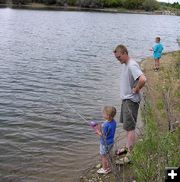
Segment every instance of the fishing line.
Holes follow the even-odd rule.
[[[117,173],[117,169],[116,164],[114,167],[113,159],[110,153],[109,152],[108,150],[107,155],[109,157],[107,157],[110,164],[111,168],[116,180],[116,182],[118,182],[120,178],[118,171]],[[65,104],[80,117],[86,122],[89,123],[89,121],[88,121],[78,112],[70,105],[64,100],[66,99],[62,99]],[[102,132],[102,135],[101,135],[103,139],[104,143],[106,147],[107,150],[108,148],[108,144],[107,146],[106,138]]]
[[[65,105],[66,104],[70,109],[71,107],[72,112],[73,111],[82,119],[87,123],[89,123],[89,121],[88,121],[84,118],[85,117],[81,115],[83,114],[81,114],[75,110],[72,106],[65,101],[66,100],[62,98],[62,99]]]

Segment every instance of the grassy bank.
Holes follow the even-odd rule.
[[[122,166],[117,166],[117,170],[113,172],[119,172],[118,176],[120,181],[126,182],[134,180],[138,182],[158,182],[163,180],[164,176],[165,167],[176,167],[180,166],[180,161],[179,157],[180,153],[179,147],[180,131],[179,125],[180,111],[180,51],[176,51],[176,52],[164,54],[161,59],[161,68],[159,72],[153,72],[153,59],[148,59],[144,60],[141,66],[145,73],[147,78],[147,83],[144,89],[144,102],[141,103],[141,110],[142,118],[144,122],[144,133],[142,137],[137,142],[133,151],[132,159],[132,163]],[[97,168],[95,167],[90,169],[86,173],[80,180],[82,182],[87,182],[91,181],[96,182],[113,182],[118,181],[114,173],[105,176],[96,174]],[[118,158],[114,156],[113,160],[114,164],[118,159]]]
[[[179,147],[180,145],[180,130],[179,126],[180,112],[180,51],[164,54],[161,60],[161,68],[159,72],[154,72],[152,68],[153,68],[153,60],[149,59],[143,62],[144,71],[148,79],[147,84],[145,90],[145,101],[144,107],[142,112],[142,116],[145,123],[144,134],[143,139],[138,141],[134,149],[132,158],[133,164],[133,169],[135,178],[138,182],[142,182],[146,181],[151,182],[157,182],[161,181],[164,177],[165,172],[165,167],[180,167],[180,157],[179,159],[180,151]]]

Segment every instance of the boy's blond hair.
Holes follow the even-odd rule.
[[[105,112],[109,117],[110,122],[114,117],[116,114],[116,108],[112,106],[105,106],[103,110],[103,112]]]

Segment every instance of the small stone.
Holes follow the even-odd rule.
[[[96,168],[100,168],[101,166],[101,164],[100,163],[96,165]]]

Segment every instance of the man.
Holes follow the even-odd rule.
[[[129,57],[127,48],[123,45],[119,45],[114,49],[114,54],[118,61],[122,64],[123,64],[123,67],[121,75],[120,88],[120,93],[122,101],[121,110],[120,121],[121,123],[122,121],[124,130],[126,130],[127,134],[127,138],[126,145],[124,148],[117,150],[117,155],[120,155],[126,153],[128,154],[123,158],[123,162],[130,162],[130,159],[128,158],[129,154],[132,150],[135,142],[135,129],[136,125],[139,106],[140,101],[141,99],[140,92],[141,88],[145,85],[146,79],[139,66],[138,63],[131,58]]]

